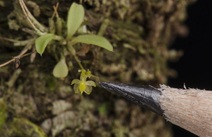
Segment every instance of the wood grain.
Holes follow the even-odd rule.
[[[164,115],[166,119],[172,123],[181,127],[201,137],[212,137],[212,91],[201,90],[197,89],[181,89],[171,88],[167,86],[163,85],[162,84],[160,89],[162,93],[162,95],[160,99],[161,107],[164,111]]]

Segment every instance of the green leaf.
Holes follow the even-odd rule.
[[[67,38],[69,39],[73,38],[72,37],[76,32],[82,23],[84,19],[84,10],[83,6],[75,3],[73,3],[70,8],[68,13],[67,24]]]
[[[35,42],[36,51],[41,55],[42,55],[47,45],[53,40],[54,36],[54,34],[48,33],[46,34],[45,34],[36,39]]]
[[[110,51],[113,51],[113,48],[109,41],[103,37],[98,35],[93,35],[89,34],[87,35],[81,35],[73,38],[71,42],[72,42],[73,45],[77,43],[82,43],[95,45],[101,47]]]
[[[66,63],[65,58],[62,58],[56,65],[54,68],[53,73],[53,75],[57,78],[65,78],[68,74],[68,68]]]

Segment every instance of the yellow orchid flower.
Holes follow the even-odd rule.
[[[90,94],[92,90],[92,87],[96,87],[96,86],[95,82],[90,80],[88,81],[86,81],[88,77],[89,79],[92,75],[90,71],[89,70],[87,71],[83,69],[84,70],[80,70],[81,73],[80,78],[81,79],[76,79],[72,80],[71,85],[74,85],[74,89],[75,93],[80,93],[81,95],[84,91],[86,94]]]

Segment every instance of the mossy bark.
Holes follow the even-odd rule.
[[[79,68],[77,63],[71,55],[67,58],[70,70],[68,78],[62,80],[58,80],[52,76],[52,70],[58,59],[56,54],[60,54],[49,48],[42,57],[37,55],[34,61],[30,62],[29,55],[21,59],[19,69],[15,69],[14,64],[17,65],[17,62],[8,65],[0,69],[0,86],[1,102],[7,108],[6,119],[0,119],[0,136],[5,137],[18,137],[16,136],[35,137],[52,136],[63,137],[88,136],[97,137],[101,136],[106,137],[122,137],[127,136],[131,137],[152,136],[157,136],[168,137],[172,136],[169,125],[160,117],[146,109],[135,105],[109,93],[99,88],[95,88],[90,96],[75,94],[70,84],[72,80],[80,76],[77,72]],[[109,52],[97,47],[86,45],[76,47],[77,55],[86,69],[90,69],[102,81],[112,81],[130,83],[158,85],[160,83],[166,83],[167,77],[176,74],[167,67],[167,61],[179,58],[183,53],[167,49],[171,41],[178,35],[186,35],[186,29],[183,24],[186,17],[186,8],[193,0],[132,0],[81,0],[76,2],[82,3],[86,11],[86,19],[85,23],[88,29],[91,33],[101,33],[114,45],[114,52]],[[7,0],[1,0],[0,5],[0,64],[19,54],[24,47],[13,46],[13,44],[5,39],[22,40],[27,40],[34,37],[21,30],[30,27],[23,15],[18,5],[17,1]],[[56,0],[36,0],[32,1],[26,1],[28,7],[38,21],[48,27],[48,19],[52,16],[53,10],[52,6],[56,4]],[[66,21],[67,12],[70,6],[73,1],[60,1],[58,12],[61,17]],[[5,115],[5,109],[0,108],[0,115]]]

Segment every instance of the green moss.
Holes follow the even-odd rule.
[[[0,131],[3,131],[1,130],[3,126],[4,125],[7,118],[7,107],[5,103],[1,97],[0,100]]]
[[[12,120],[8,121],[6,125],[4,127],[1,132],[1,136],[4,137],[8,136],[11,137],[24,137],[22,136],[29,137],[47,137],[46,135],[40,127],[35,124],[24,118],[12,118]]]

